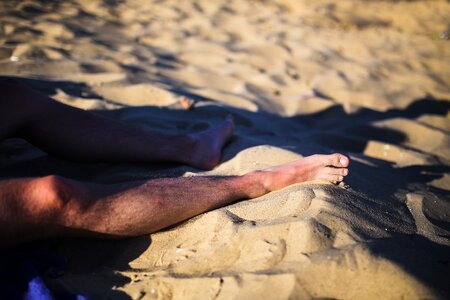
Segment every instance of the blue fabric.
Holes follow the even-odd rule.
[[[29,300],[51,300],[55,299],[52,294],[43,281],[36,273],[36,276],[31,278],[28,283],[27,290],[24,294],[24,299]]]
[[[67,263],[63,257],[45,247],[33,248],[26,250],[9,251],[1,254],[0,263],[0,299],[6,299],[45,300],[71,299],[76,300],[88,300],[86,296],[70,293],[63,291],[51,291],[45,282],[43,275],[54,277],[60,276],[67,269]]]

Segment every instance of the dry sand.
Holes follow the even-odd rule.
[[[52,285],[100,298],[139,299],[301,299],[324,298],[355,299],[449,299],[450,257],[450,120],[450,45],[448,40],[450,8],[449,1],[359,1],[353,0],[203,1],[1,1],[0,6],[0,74],[22,77],[25,82],[65,103],[100,113],[147,129],[181,133],[200,130],[217,123],[228,113],[234,114],[237,124],[236,136],[224,152],[223,163],[209,173],[173,164],[78,164],[52,158],[20,140],[10,140],[0,144],[1,176],[39,176],[52,173],[85,180],[109,182],[166,176],[233,175],[293,160],[305,155],[338,151],[348,154],[352,160],[347,185],[336,186],[317,182],[295,185],[256,199],[241,202],[203,214],[179,225],[149,236],[119,241],[67,240],[59,246],[69,259],[70,269],[65,275],[51,281]],[[181,95],[195,99],[195,108],[187,111],[176,101]]]

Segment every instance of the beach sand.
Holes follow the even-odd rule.
[[[75,0],[71,1],[0,1],[0,75],[15,77],[62,102],[148,129],[169,133],[184,133],[198,131],[218,123],[230,112],[237,121],[236,135],[224,151],[222,164],[208,172],[176,164],[81,164],[50,157],[18,138],[0,143],[0,173],[2,177],[56,174],[87,181],[109,183],[147,178],[213,175],[236,175],[297,159],[310,154],[340,152],[351,157],[350,176],[339,186],[318,182],[306,182],[251,200],[239,202],[201,215],[152,235],[116,241],[78,239],[59,241],[59,249],[69,260],[69,269],[62,277],[48,279],[51,285],[102,299],[450,299],[450,134],[450,55],[449,26],[450,5],[449,1],[388,1],[288,0],[100,1]],[[194,107],[187,111],[179,102],[179,96],[194,100]]]

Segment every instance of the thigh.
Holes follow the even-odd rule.
[[[19,83],[14,80],[8,79],[0,79],[0,140],[13,136],[23,118],[24,111],[27,108],[19,103],[18,96],[20,89]]]
[[[26,86],[14,79],[8,78],[0,78],[0,140],[17,135],[21,128],[35,115],[38,110],[42,110],[48,101],[46,97]]]

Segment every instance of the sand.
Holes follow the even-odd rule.
[[[75,0],[71,1],[0,1],[0,75],[20,77],[26,83],[64,103],[99,113],[143,128],[171,133],[183,133],[201,130],[218,123],[230,112],[238,123],[235,137],[225,149],[222,163],[214,170],[206,172],[175,164],[80,164],[52,158],[21,140],[13,139],[0,143],[0,173],[1,177],[57,175],[103,183],[172,176],[235,175],[289,161],[314,153],[343,152],[351,157],[350,175],[344,184],[337,186],[320,182],[306,182],[251,200],[239,202],[204,214],[150,236],[117,241],[77,240],[58,241],[59,250],[67,256],[70,268],[63,276],[49,280],[51,285],[97,298],[130,299],[442,299],[449,298],[450,254],[450,63],[449,25],[450,5],[449,1],[358,1],[354,0],[194,1],[96,1]],[[181,96],[194,100],[194,108],[186,111],[178,101]]]

